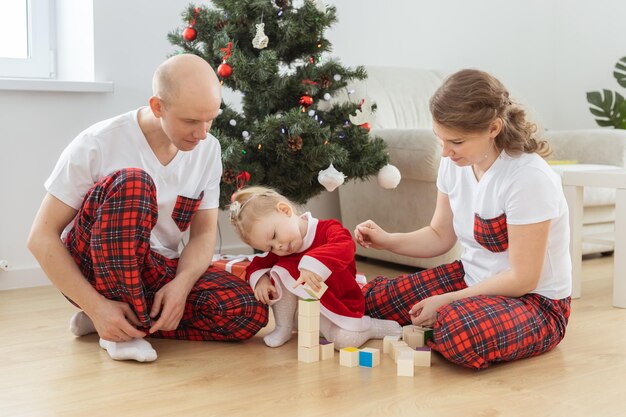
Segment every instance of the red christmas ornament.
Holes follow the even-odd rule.
[[[182,35],[185,40],[190,42],[195,40],[197,36],[197,32],[193,27],[189,26],[183,30],[183,31]]]
[[[300,97],[299,102],[300,105],[306,108],[313,104],[313,98],[307,95],[304,95]]]
[[[217,69],[217,73],[220,77],[225,78],[227,78],[231,76],[232,72],[232,68],[228,63],[224,62],[223,63],[219,65]]]
[[[358,126],[364,129],[368,132],[369,132],[371,128],[370,129],[370,124],[368,123],[364,123]]]

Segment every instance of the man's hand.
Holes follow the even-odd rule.
[[[182,282],[174,279],[157,291],[155,295],[152,307],[150,313],[150,317],[154,319],[159,316],[157,322],[153,324],[149,331],[150,335],[159,330],[168,331],[175,330],[178,326],[183,316],[188,295],[190,291]]]
[[[302,284],[307,283],[316,293],[322,288],[320,284],[323,280],[320,276],[311,271],[304,269],[300,271],[300,276],[293,287],[295,288]]]
[[[146,333],[137,329],[141,324],[137,317],[129,305],[123,302],[109,300],[103,297],[102,302],[97,308],[86,313],[92,321],[98,333],[101,338],[109,341],[118,342],[128,341],[134,338],[142,338],[146,336]]]
[[[271,280],[267,274],[264,274],[258,281],[256,285],[254,290],[255,298],[260,302],[267,305],[270,301],[275,299],[278,297],[278,293],[275,287],[272,283]]]

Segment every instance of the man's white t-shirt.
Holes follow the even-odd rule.
[[[534,153],[511,157],[503,151],[500,156],[478,182],[471,166],[459,167],[446,157],[442,158],[438,173],[437,188],[448,196],[453,214],[453,224],[455,232],[464,250],[461,259],[465,272],[465,280],[468,286],[473,285],[510,268],[508,249],[502,252],[492,252],[479,244],[474,237],[474,214],[485,220],[496,218],[504,213],[507,224],[516,225],[532,224],[551,220],[547,251],[540,279],[537,287],[533,292],[552,299],[561,299],[571,295],[571,262],[569,252],[569,239],[568,210],[559,177],[540,156]]]
[[[150,147],[138,123],[138,109],[95,124],[79,134],[62,153],[52,173],[45,183],[45,188],[49,193],[76,210],[80,209],[84,196],[98,180],[122,168],[141,168],[149,174],[155,183],[158,206],[158,221],[151,235],[150,245],[153,250],[169,258],[180,257],[179,246],[183,233],[172,218],[172,214],[178,195],[195,199],[205,192],[198,209],[210,209],[219,207],[219,187],[222,171],[220,144],[211,134],[190,152],[179,151],[167,165],[162,165]]]

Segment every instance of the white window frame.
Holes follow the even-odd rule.
[[[54,0],[27,0],[29,6],[28,27],[28,43],[29,56],[23,59],[17,58],[0,58],[0,77],[15,78],[41,78],[46,79],[55,78],[54,39],[53,33],[54,23]]]

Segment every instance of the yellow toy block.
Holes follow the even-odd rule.
[[[314,317],[319,317],[320,313],[320,304],[319,300],[306,299],[300,299],[298,304],[299,316]]]
[[[340,365],[348,367],[355,367],[359,365],[359,349],[352,347],[348,347],[340,350]]]
[[[319,345],[317,345],[312,347],[298,346],[298,361],[307,363],[318,362],[320,355],[320,349]]]

